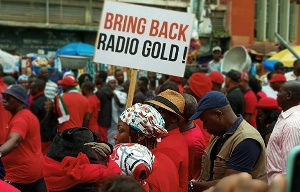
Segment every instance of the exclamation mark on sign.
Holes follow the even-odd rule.
[[[185,47],[183,55],[183,58],[182,63],[185,63],[186,61],[186,56],[188,47]]]

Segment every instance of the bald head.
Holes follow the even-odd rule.
[[[285,111],[291,108],[292,107],[299,105],[300,99],[300,81],[294,80],[292,81],[288,81],[283,84],[278,93],[277,100],[280,107]]]
[[[196,113],[197,105],[197,100],[193,96],[189,94],[183,93],[182,96],[184,97],[185,101],[184,113],[183,116],[185,120],[189,120],[190,116],[191,118],[193,114]]]

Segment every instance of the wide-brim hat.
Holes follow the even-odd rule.
[[[18,100],[25,104],[26,96],[27,98],[27,93],[24,87],[18,84],[14,84],[14,85],[9,86],[6,90],[1,93],[3,94],[7,94],[12,96]]]
[[[184,119],[182,115],[184,110],[185,104],[185,100],[183,96],[179,93],[175,91],[168,89],[155,96],[152,100],[146,101],[146,103],[150,103],[158,106],[177,115],[180,119],[182,122]]]

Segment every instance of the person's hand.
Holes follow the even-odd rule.
[[[44,106],[46,111],[48,111],[52,110],[53,106],[53,102],[49,100],[47,100],[46,102],[45,100]]]
[[[266,183],[260,180],[252,179],[251,175],[247,173],[241,173],[239,174],[231,175],[220,180],[217,185],[214,186],[203,192],[285,192],[286,185],[285,182],[285,178],[283,175],[279,175],[275,176],[270,186]]]

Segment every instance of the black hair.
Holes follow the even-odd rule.
[[[83,82],[82,85],[82,90],[84,88],[88,90],[89,91],[93,92],[95,87],[95,84],[94,83],[90,81],[85,81],[87,82]]]
[[[166,82],[162,85],[160,87],[158,91],[158,94],[168,89],[178,92],[179,92],[179,89],[176,83],[169,81]]]
[[[81,75],[80,75],[78,79],[78,83],[80,88],[84,82],[86,77],[88,77],[90,81],[93,81],[93,79],[89,74],[85,73]]]
[[[241,78],[241,73],[238,71],[233,69],[231,70],[228,72],[227,72],[226,76],[230,78],[232,81],[239,82]]]
[[[116,76],[116,73],[119,72],[124,72],[120,69],[116,69],[114,73],[114,76]]]
[[[98,77],[103,79],[104,82],[106,82],[107,77],[107,73],[104,71],[99,71],[98,76]]]
[[[275,121],[277,121],[279,114],[280,116],[281,111],[277,109],[263,109],[261,110],[265,113],[266,117],[266,118],[264,122],[266,124],[270,124]]]
[[[45,89],[46,83],[43,79],[37,78],[33,80],[33,81],[35,85],[38,89],[39,91],[43,91]]]
[[[146,77],[141,77],[140,76],[139,81],[142,81],[146,87],[148,84],[148,78]]]

